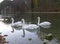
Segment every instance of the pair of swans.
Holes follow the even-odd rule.
[[[29,30],[29,29],[33,30],[37,30],[35,29],[39,28],[39,26],[43,27],[44,28],[50,28],[51,24],[51,23],[47,21],[40,23],[40,17],[36,17],[38,18],[38,23],[36,24],[26,24],[24,19],[21,20],[23,21],[15,22],[14,24],[14,20],[15,19],[11,18],[12,22],[11,26],[13,30],[12,32],[14,32],[14,27],[18,27],[16,28],[21,27],[19,28],[23,29],[23,34],[25,35],[24,29]]]

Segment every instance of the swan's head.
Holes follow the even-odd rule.
[[[12,18],[11,17],[12,23],[14,23],[14,19]]]
[[[24,19],[20,19],[22,20],[23,23],[24,21]]]
[[[25,20],[23,19],[21,19],[23,23],[24,24],[25,24]]]
[[[11,20],[14,20],[12,17]]]
[[[40,19],[39,15],[38,17],[37,17],[39,21]]]

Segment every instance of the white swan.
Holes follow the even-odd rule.
[[[44,28],[50,28],[51,27],[51,23],[47,21],[45,21],[41,23],[40,22],[40,17],[38,17],[38,25]]]
[[[12,32],[14,32],[14,28],[21,28],[22,24],[22,22],[20,21],[14,23],[14,19],[12,17],[11,19],[12,21],[11,26],[13,30]]]
[[[39,28],[39,26],[35,24],[25,24],[25,20],[23,19],[22,18],[23,25],[21,26],[25,29],[35,29]]]

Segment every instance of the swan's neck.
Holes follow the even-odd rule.
[[[25,20],[23,19],[22,18],[23,26],[25,24]]]
[[[23,18],[22,20],[22,29],[24,29],[25,24],[25,20]]]
[[[38,26],[40,23],[40,17],[38,17]]]
[[[12,25],[14,23],[14,19],[12,19]]]

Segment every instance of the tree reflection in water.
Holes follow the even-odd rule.
[[[58,40],[51,34],[47,34],[43,32],[38,31],[38,36],[43,42],[43,44],[59,44]]]

